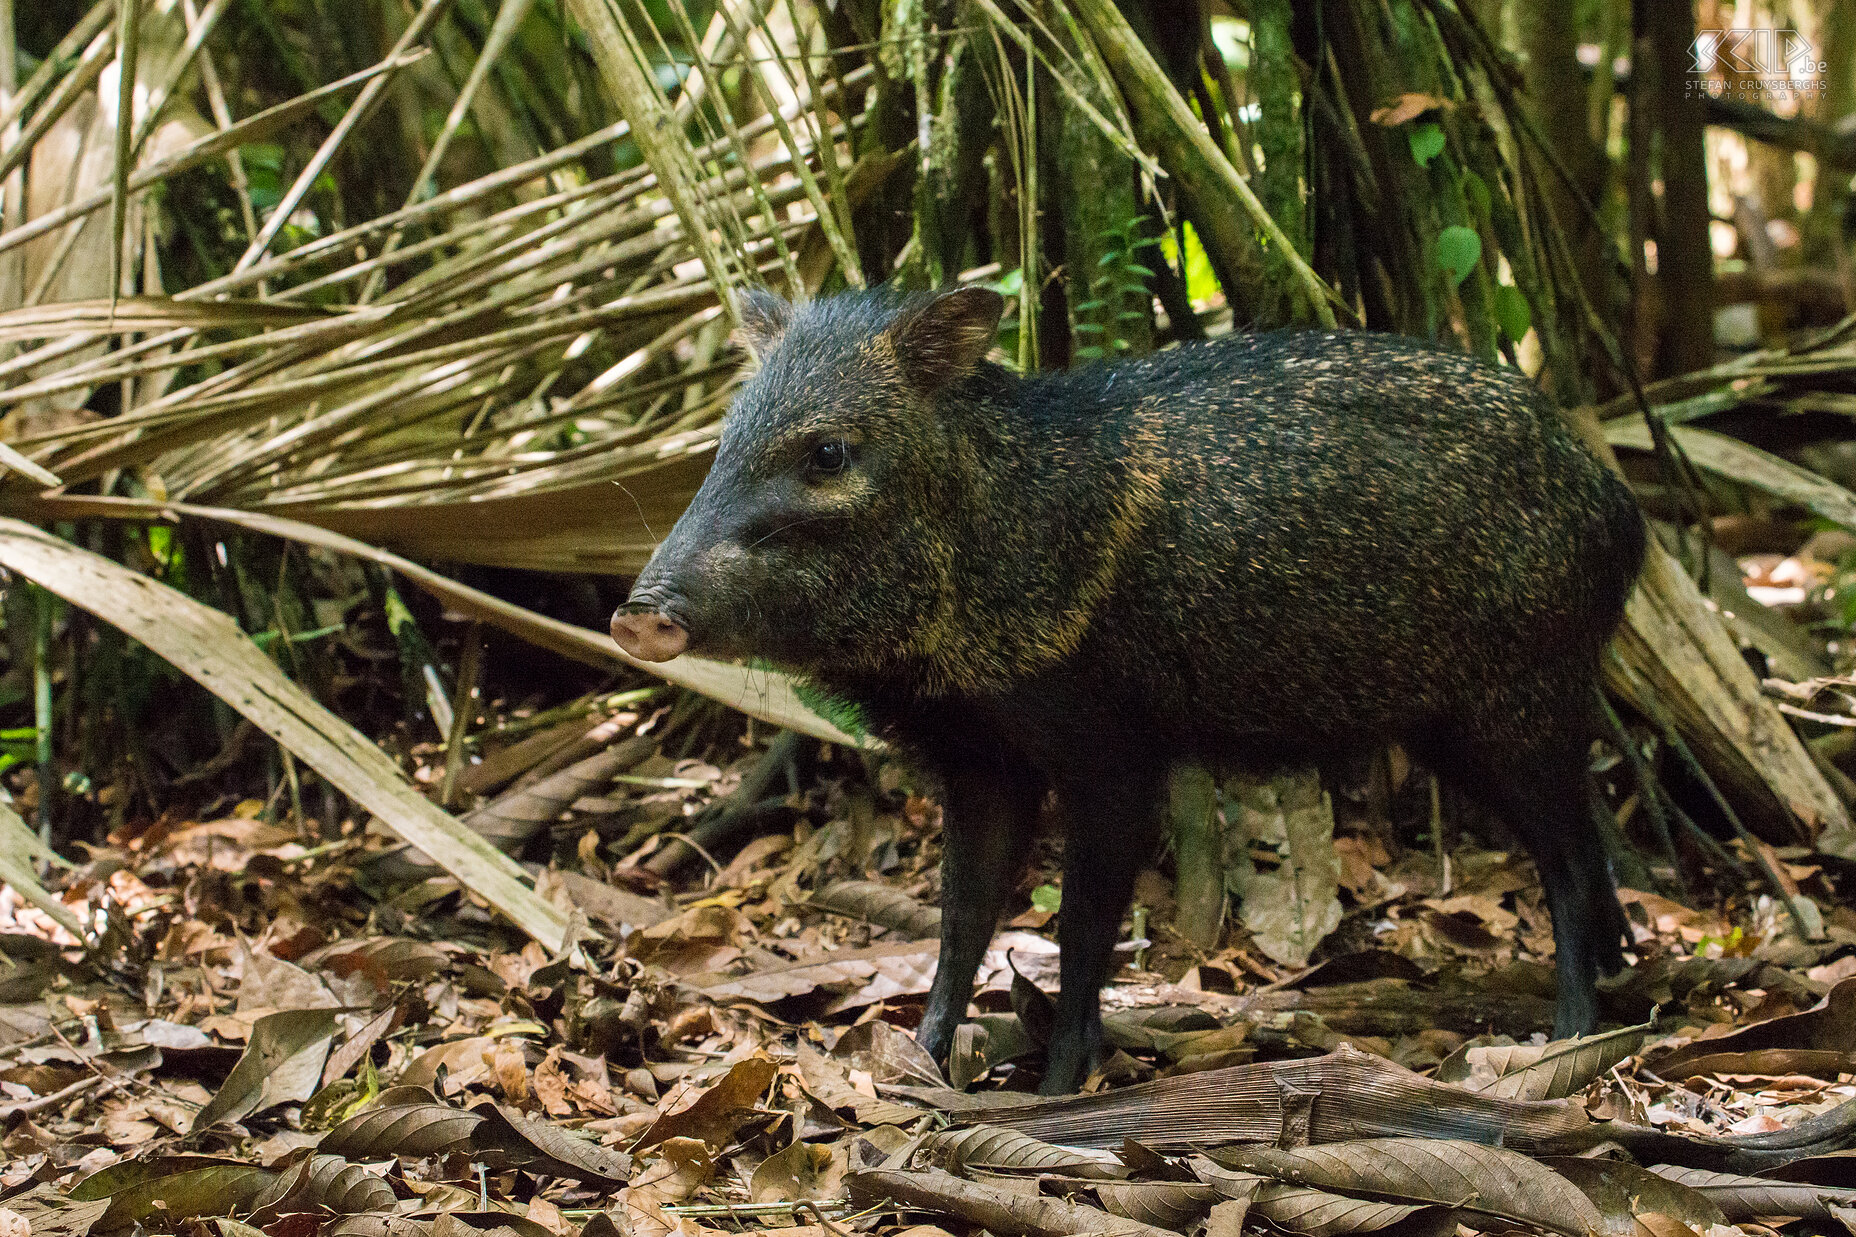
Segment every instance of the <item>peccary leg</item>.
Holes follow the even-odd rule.
[[[1151,858],[1157,841],[1161,777],[1155,773],[1115,784],[1090,786],[1071,793],[1059,792],[1066,821],[1063,894],[1058,933],[1060,949],[1060,990],[1042,1092],[1047,1095],[1069,1094],[1080,1086],[1103,1039],[1098,993],[1112,971],[1113,951],[1139,869]]]
[[[1043,788],[1041,779],[1027,767],[1006,764],[995,754],[982,759],[943,765],[943,854],[941,892],[942,923],[938,964],[917,1038],[937,1061],[945,1062],[970,1001],[976,972],[994,932],[1007,894],[1021,869],[1034,831]]]
[[[1558,989],[1554,1033],[1556,1037],[1590,1033],[1597,1025],[1596,978],[1621,970],[1628,928],[1588,805],[1593,791],[1585,749],[1574,741],[1542,748],[1507,745],[1479,745],[1471,763],[1477,780],[1466,787],[1500,813],[1536,861],[1552,921]]]

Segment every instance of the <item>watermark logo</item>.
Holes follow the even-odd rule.
[[[1691,47],[1692,60],[1687,90],[1691,97],[1702,94],[1752,103],[1813,97],[1824,92],[1827,62],[1820,58],[1813,44],[1795,29],[1766,27],[1701,30]]]

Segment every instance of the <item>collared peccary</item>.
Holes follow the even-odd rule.
[[[1641,564],[1645,528],[1626,486],[1578,444],[1538,393],[1514,373],[1387,334],[1321,332],[1239,335],[1118,364],[1031,377],[985,361],[1003,306],[994,292],[970,287],[927,297],[858,292],[795,308],[764,292],[747,296],[741,335],[760,365],[734,401],[708,478],[647,565],[611,626],[622,647],[648,661],[688,652],[768,658],[847,699],[940,785],[945,823],[941,957],[918,1038],[944,1058],[1047,793],[1066,822],[1059,996],[1044,1089],[1057,1094],[1077,1087],[1101,1038],[1098,999],[1138,869],[1155,854],[1164,777],[1176,759],[1253,763],[1396,740],[1503,817],[1536,858],[1554,925],[1562,1035],[1595,1026],[1595,977],[1619,969],[1627,930],[1588,810],[1598,662]]]

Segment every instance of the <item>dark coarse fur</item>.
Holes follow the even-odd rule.
[[[1596,974],[1618,968],[1625,925],[1589,819],[1587,756],[1599,660],[1642,561],[1644,526],[1627,488],[1576,442],[1554,411],[1520,375],[1398,337],[1336,331],[1235,336],[1118,365],[1026,379],[982,359],[998,317],[997,297],[970,289],[933,299],[856,294],[792,309],[763,295],[751,300],[744,332],[762,362],[735,402],[709,480],[638,581],[631,607],[670,616],[699,652],[766,655],[847,697],[941,784],[946,822],[942,958],[920,1036],[945,1054],[1047,790],[1067,824],[1060,998],[1046,1089],[1073,1090],[1099,1040],[1097,1000],[1137,869],[1152,857],[1165,770],[1183,756],[1239,764],[1396,738],[1502,815],[1537,858],[1555,924],[1562,1033],[1594,1025]],[[845,444],[846,467],[822,473],[813,453],[830,440]]]

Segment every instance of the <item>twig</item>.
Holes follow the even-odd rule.
[[[484,641],[481,621],[473,621],[468,627],[461,656],[453,704],[452,724],[447,739],[445,769],[439,801],[447,810],[455,810],[460,799],[458,780],[464,766],[465,743],[475,711],[475,699],[481,670]]]
[[[1600,691],[1599,699],[1611,742],[1630,769],[1638,788],[1641,802],[1664,855],[1675,868],[1677,881],[1685,895],[1689,892],[1673,842],[1668,814],[1664,811],[1660,784],[1637,748],[1609,700]]]
[[[1776,895],[1785,906],[1800,934],[1806,940],[1823,939],[1823,926],[1816,907],[1802,905],[1803,898],[1787,889],[1788,881],[1778,872],[1768,851],[1746,827],[1711,776],[1658,706],[1655,719],[1667,742],[1706,791],[1750,852]]]
[[[731,794],[711,805],[692,826],[687,835],[675,835],[678,844],[667,845],[642,866],[659,876],[669,876],[700,853],[709,858],[703,847],[714,848],[754,822],[777,779],[782,779],[788,766],[794,759],[803,736],[789,729],[776,735],[761,758]]]
[[[11,1102],[0,1106],[0,1121],[5,1121],[17,1116],[29,1116],[50,1108],[58,1107],[68,1100],[97,1086],[106,1084],[114,1088],[124,1085],[120,1080],[106,1078],[100,1074],[93,1074],[85,1077],[51,1094],[31,1099]]]

